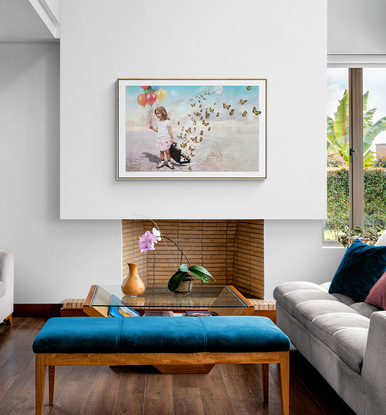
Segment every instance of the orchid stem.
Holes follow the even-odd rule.
[[[162,237],[163,240],[166,248],[168,252],[170,258],[176,271],[177,271],[177,268],[174,262],[168,247],[166,242],[165,242],[164,238],[174,243],[181,253],[186,259],[188,262],[190,268],[190,261],[177,244],[171,239],[163,235],[161,231],[156,222],[152,219],[146,216],[138,214],[134,214],[133,212],[133,215],[143,217],[151,221],[156,227]]]
[[[175,242],[171,239],[164,235],[162,235],[163,237],[164,238],[170,241],[178,248],[181,253],[181,255],[183,255],[186,259],[188,262],[190,268],[190,262],[188,258],[181,249],[176,242]]]

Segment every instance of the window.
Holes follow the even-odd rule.
[[[328,73],[327,98],[327,201],[328,205],[324,231],[324,240],[336,240],[346,225],[351,228],[355,226],[368,227],[382,231],[386,229],[386,68],[329,68]]]

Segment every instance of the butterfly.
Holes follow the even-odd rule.
[[[201,129],[200,135],[202,136],[204,133]]]
[[[182,139],[182,134],[176,136],[180,139]]]
[[[217,112],[216,117],[219,117],[219,113],[218,114]]]
[[[247,86],[247,89],[248,91],[251,90],[251,86]]]
[[[232,109],[229,114],[232,116],[234,115],[234,109]]]
[[[211,129],[211,127],[209,127],[208,130],[209,132]]]
[[[202,142],[203,140],[202,136],[199,141]]]
[[[246,117],[247,113],[247,111],[246,111],[241,115],[244,117]]]
[[[189,165],[188,170],[192,171],[191,167]],[[187,160],[189,160],[188,157]]]
[[[193,125],[196,125],[196,121],[193,121]],[[194,128],[194,132],[196,129],[197,128]]]
[[[257,111],[255,106],[254,108],[253,106],[253,112],[256,116],[257,115],[261,114],[261,111]]]
[[[197,143],[197,136],[191,139],[193,142]]]
[[[196,156],[192,153],[189,155],[192,157]]]
[[[205,116],[206,119],[210,118],[210,114],[208,113],[206,113]]]
[[[224,102],[223,104],[223,108],[228,109],[232,106],[230,105],[226,105]]]
[[[247,102],[247,100],[243,100],[241,98],[239,102],[243,105]]]
[[[191,106],[193,107],[197,104],[195,103],[191,104]]]
[[[179,120],[177,124],[180,125],[180,121]]]
[[[200,112],[195,112],[194,115],[198,117],[201,115]]]
[[[191,127],[189,127],[186,131],[186,133],[191,134]]]
[[[214,111],[214,109],[210,108],[209,109],[212,114]]]
[[[201,123],[205,126],[209,125],[209,123],[207,123],[204,121]]]
[[[190,145],[189,148],[190,151],[194,151],[194,147],[193,149]]]

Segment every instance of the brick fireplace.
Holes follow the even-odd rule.
[[[156,220],[157,223],[163,234],[175,241],[189,258],[191,265],[203,265],[216,279],[215,284],[222,285],[227,284],[236,286],[243,294],[260,299],[264,299],[264,220]],[[154,225],[150,220],[122,220],[122,278],[126,277],[128,270],[127,262],[139,264],[138,271],[147,286],[152,285],[160,285],[165,286],[175,270],[167,249],[162,241],[155,245],[156,250],[140,253],[138,245],[139,238],[145,231],[151,231]],[[170,253],[176,267],[180,264],[180,253],[173,243],[166,241]]]

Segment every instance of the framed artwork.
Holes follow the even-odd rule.
[[[266,123],[267,79],[117,79],[117,180],[143,179],[266,179]]]

